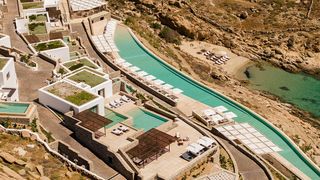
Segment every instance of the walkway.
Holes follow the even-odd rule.
[[[15,18],[19,17],[19,13],[18,9],[17,0],[8,0],[7,3],[8,9],[8,13],[5,14],[3,20],[3,33],[9,35],[11,39],[12,48],[13,47],[14,47],[27,53],[29,53],[31,52],[28,48],[27,44],[24,42],[16,32],[15,30],[15,26],[14,24]]]

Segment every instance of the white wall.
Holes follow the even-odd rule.
[[[27,16],[28,14],[32,14],[40,12],[44,12],[47,10],[44,8],[38,8],[34,9],[23,9],[23,17]]]
[[[65,113],[71,111],[69,110],[74,110],[76,114],[85,110],[90,109],[95,106],[99,107],[98,108],[98,112],[97,113],[102,116],[106,115],[105,114],[104,107],[104,100],[103,98],[99,96],[93,100],[87,103],[80,106],[77,106],[67,101],[48,92],[42,89],[38,90],[38,92],[39,102],[50,107],[62,113]]]
[[[13,58],[8,58],[8,62],[6,64],[0,72],[0,85],[7,88],[18,88],[17,77],[15,69],[14,62]],[[9,74],[9,78],[7,78],[8,72]]]
[[[0,38],[0,46],[4,46],[8,48],[11,48],[11,43],[10,36],[4,35],[4,37]]]
[[[66,62],[70,60],[69,49],[69,47],[67,46],[63,47],[55,49],[54,49],[43,51],[42,52],[47,54],[49,56],[55,59],[60,61],[61,62]]]
[[[91,93],[92,91],[93,93],[98,95],[98,91],[101,91],[99,90],[104,89],[105,98],[108,98],[112,96],[113,95],[112,88],[112,79],[111,81],[110,79],[102,83],[91,89]]]

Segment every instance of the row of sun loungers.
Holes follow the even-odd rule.
[[[109,106],[112,108],[116,108],[121,106],[126,103],[131,102],[131,99],[124,95],[119,99],[116,99],[109,102]]]
[[[120,125],[117,129],[113,129],[112,132],[114,134],[119,136],[123,134],[124,133],[129,131],[129,128],[123,125]]]
[[[117,21],[113,20],[110,20],[106,25],[104,34],[95,36],[92,36],[92,39],[96,47],[102,52],[118,52],[119,50],[115,44],[114,39],[113,39],[117,24]]]
[[[71,7],[73,11],[88,10],[96,8],[101,6],[105,4],[106,3],[100,0],[71,0],[70,3]]]
[[[209,52],[211,51],[207,51],[203,53],[204,57],[205,55],[207,59],[213,61],[214,63],[219,65],[224,63],[230,59],[230,57],[226,55],[222,55],[218,56],[213,53]]]
[[[225,112],[229,110],[223,106],[218,106],[211,109],[206,109],[202,111],[203,115],[202,117],[208,122],[213,125],[221,124],[227,122],[232,121],[233,117],[234,118],[238,116],[234,113],[232,112]]]
[[[204,136],[199,139],[198,139],[196,143],[192,143],[188,145],[186,149],[188,151],[180,156],[182,157],[180,158],[186,159],[184,160],[190,161],[194,158],[200,155],[206,151],[207,150],[217,145],[217,143],[214,139]]]
[[[119,58],[114,61],[118,64],[118,65],[127,70],[129,74],[144,82],[146,84],[151,88],[166,96],[171,99],[175,101],[179,100],[178,99],[177,95],[182,93],[183,92],[182,90],[178,88],[174,88],[172,85],[168,84],[152,75],[150,75],[146,72],[144,71],[140,71],[140,68],[135,66],[132,66],[132,64],[121,58]]]

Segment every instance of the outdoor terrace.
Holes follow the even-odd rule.
[[[5,66],[8,61],[9,60],[5,58],[1,58],[0,56],[0,72],[4,66]]]
[[[45,89],[48,92],[65,100],[78,106],[80,106],[86,103],[91,101],[97,97],[98,96],[96,96],[81,89],[68,83],[64,82],[59,82],[52,85]]]
[[[46,14],[33,14],[29,16],[29,21],[32,22],[44,22],[48,21]]]
[[[106,81],[103,77],[97,75],[89,71],[85,70],[82,70],[69,77],[67,78],[78,83],[80,83],[82,82],[92,87],[94,87]]]
[[[45,22],[35,22],[28,24],[29,33],[32,34],[46,34],[47,32],[46,26]]]

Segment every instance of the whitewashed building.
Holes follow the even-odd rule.
[[[11,48],[11,43],[10,36],[4,34],[0,34],[0,46],[5,46],[3,47]]]
[[[69,61],[70,59],[69,48],[67,44],[62,40],[61,39],[57,39],[55,40],[51,40],[43,42],[31,44],[29,46],[35,54],[40,53],[42,53],[56,60],[61,63],[64,62]]]
[[[0,100],[5,101],[19,101],[18,84],[17,77],[15,69],[14,62],[13,58],[1,57],[0,58]]]

